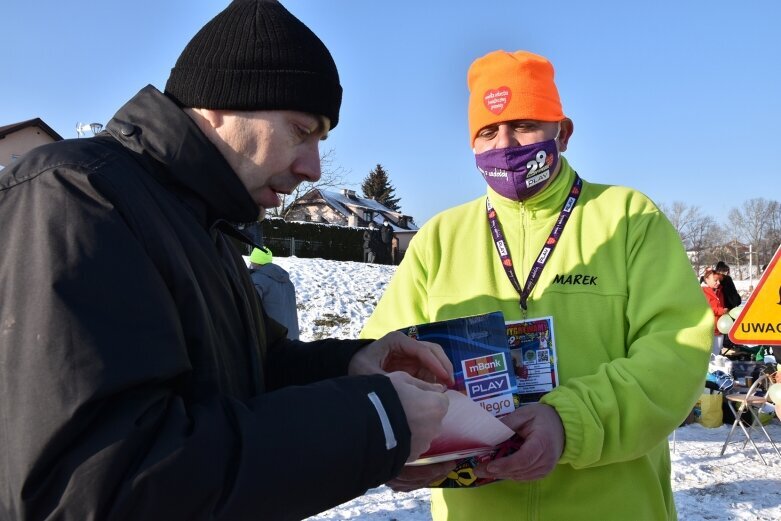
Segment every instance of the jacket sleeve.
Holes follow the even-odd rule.
[[[722,282],[721,286],[723,291],[725,306],[730,309],[731,309],[740,305],[742,301],[741,297],[736,288],[733,279],[730,277],[726,277]]]
[[[312,342],[307,342],[285,339],[274,343],[269,351],[267,362],[266,379],[268,388],[273,390],[287,385],[304,385],[308,383],[346,375],[349,362],[353,354],[373,340],[368,339],[364,340],[351,340],[329,339]]]
[[[565,449],[560,462],[581,468],[637,459],[656,447],[681,423],[702,391],[712,339],[713,319],[675,230],[656,208],[631,218],[627,235],[627,300],[625,312],[626,355],[600,365],[595,373],[570,379],[543,397],[541,402],[553,406],[561,417],[566,433]],[[585,317],[571,317],[577,322]]]
[[[59,170],[33,183],[0,193],[0,214],[4,228],[0,241],[0,325],[0,483],[0,516],[4,519],[124,520],[219,519],[301,519],[357,496],[397,475],[409,454],[409,434],[403,410],[390,381],[383,376],[333,378],[304,386],[279,386],[278,390],[243,400],[205,389],[196,397],[182,390],[190,383],[192,366],[177,309],[166,280],[149,259],[143,241],[87,177]],[[360,345],[333,343],[346,354]],[[313,373],[324,354],[321,349],[312,359]],[[306,345],[296,344],[295,348],[305,354]],[[332,374],[343,374],[336,363]]]
[[[266,389],[272,390],[291,385],[303,385],[325,379],[346,376],[351,357],[359,350],[371,343],[372,339],[357,340],[327,339],[310,342],[304,342],[287,338],[287,330],[285,326],[269,316],[266,310],[267,303],[256,299],[256,307],[263,318],[267,351],[264,367]],[[250,288],[247,292],[254,297],[258,295]],[[253,284],[256,278],[252,277]]]
[[[729,311],[723,304],[721,300],[715,292],[711,291],[704,293],[712,311],[716,319]]]

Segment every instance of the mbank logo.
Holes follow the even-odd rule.
[[[507,366],[504,354],[498,352],[498,354],[481,357],[462,361],[463,370],[465,379],[475,378],[476,377],[494,373],[506,371]]]

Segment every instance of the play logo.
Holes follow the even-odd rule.
[[[501,393],[508,393],[511,385],[509,375],[505,373],[477,380],[468,381],[466,384],[468,396],[474,400],[478,398],[494,395]]]

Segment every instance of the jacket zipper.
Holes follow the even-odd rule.
[[[524,288],[528,275],[528,270],[526,269],[527,261],[527,253],[529,249],[529,244],[530,240],[528,236],[528,211],[524,202],[520,202],[521,239],[521,256],[518,277],[522,289]],[[523,319],[526,319],[528,315],[528,311],[529,299],[527,299],[527,310],[521,309]]]

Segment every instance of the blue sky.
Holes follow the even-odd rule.
[[[340,122],[323,146],[334,150],[335,162],[347,171],[354,189],[378,162],[388,171],[404,212],[413,215],[420,225],[439,211],[481,195],[486,188],[475,168],[468,140],[466,70],[474,59],[495,49],[525,49],[547,56],[554,64],[565,113],[574,120],[575,132],[565,156],[586,180],[636,187],[660,204],[681,200],[722,221],[729,209],[755,197],[781,200],[781,183],[775,125],[781,118],[781,4],[776,0],[725,1],[589,2],[570,0],[550,2],[407,1],[379,2],[352,0],[289,0],[281,2],[315,31],[333,52],[345,91]],[[40,117],[67,139],[76,137],[76,122],[106,122],[120,106],[148,82],[162,89],[172,65],[189,39],[202,25],[229,3],[225,0],[181,0],[118,2],[102,0],[44,1],[32,2],[7,1],[0,8],[4,26],[0,34],[3,70],[0,86],[0,125]]]

